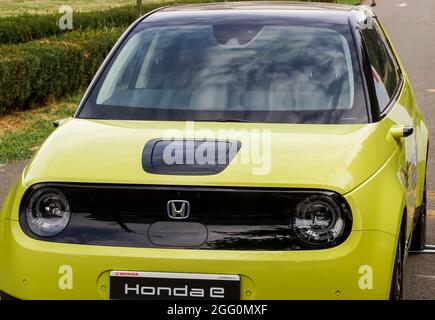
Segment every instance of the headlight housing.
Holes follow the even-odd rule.
[[[342,236],[346,229],[346,220],[349,214],[346,206],[327,194],[316,194],[308,197],[297,205],[295,214],[293,218],[293,227],[296,235],[301,242],[309,246],[318,247],[328,246],[335,243]]]
[[[67,199],[62,192],[54,188],[41,188],[32,192],[29,196],[25,204],[24,211],[26,223],[31,232],[40,237],[53,237],[61,233],[68,225],[71,215],[70,205]]]

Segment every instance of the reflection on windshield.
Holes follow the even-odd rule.
[[[94,94],[96,106],[114,109],[113,118],[122,117],[121,107],[131,113],[144,114],[146,118],[161,120],[208,120],[206,113],[213,119],[235,118],[250,121],[254,120],[265,121],[282,118],[282,112],[291,112],[284,117],[296,116],[294,122],[304,121],[304,117],[327,117],[322,122],[339,121],[337,117],[356,122],[367,115],[360,110],[355,111],[355,75],[348,41],[341,33],[327,28],[279,25],[215,23],[174,26],[152,26],[139,31],[128,40],[101,79]],[[85,116],[93,116],[91,112],[85,110]]]

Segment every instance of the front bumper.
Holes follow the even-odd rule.
[[[389,295],[393,262],[395,254],[396,241],[394,236],[382,231],[353,231],[347,240],[338,247],[323,250],[309,251],[228,251],[152,249],[109,247],[52,243],[32,239],[25,235],[17,221],[4,220],[0,221],[0,233],[2,241],[0,255],[0,290],[19,299],[108,299],[110,291],[109,274],[111,270],[128,270],[132,271],[237,274],[241,276],[241,299],[387,299]],[[62,287],[65,266],[71,266],[72,288]]]

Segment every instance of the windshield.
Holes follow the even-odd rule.
[[[367,123],[367,113],[362,93],[361,82],[350,35],[328,27],[292,25],[245,21],[217,21],[210,23],[198,22],[170,24],[143,23],[124,42],[97,82],[79,115],[86,118],[149,120],[234,121],[292,123]]]

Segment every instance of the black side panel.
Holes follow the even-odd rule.
[[[142,164],[143,168],[146,172],[155,174],[178,175],[213,175],[222,172],[234,158],[240,150],[241,142],[233,140],[226,141],[212,140],[175,140],[153,139],[146,143],[142,156]]]

